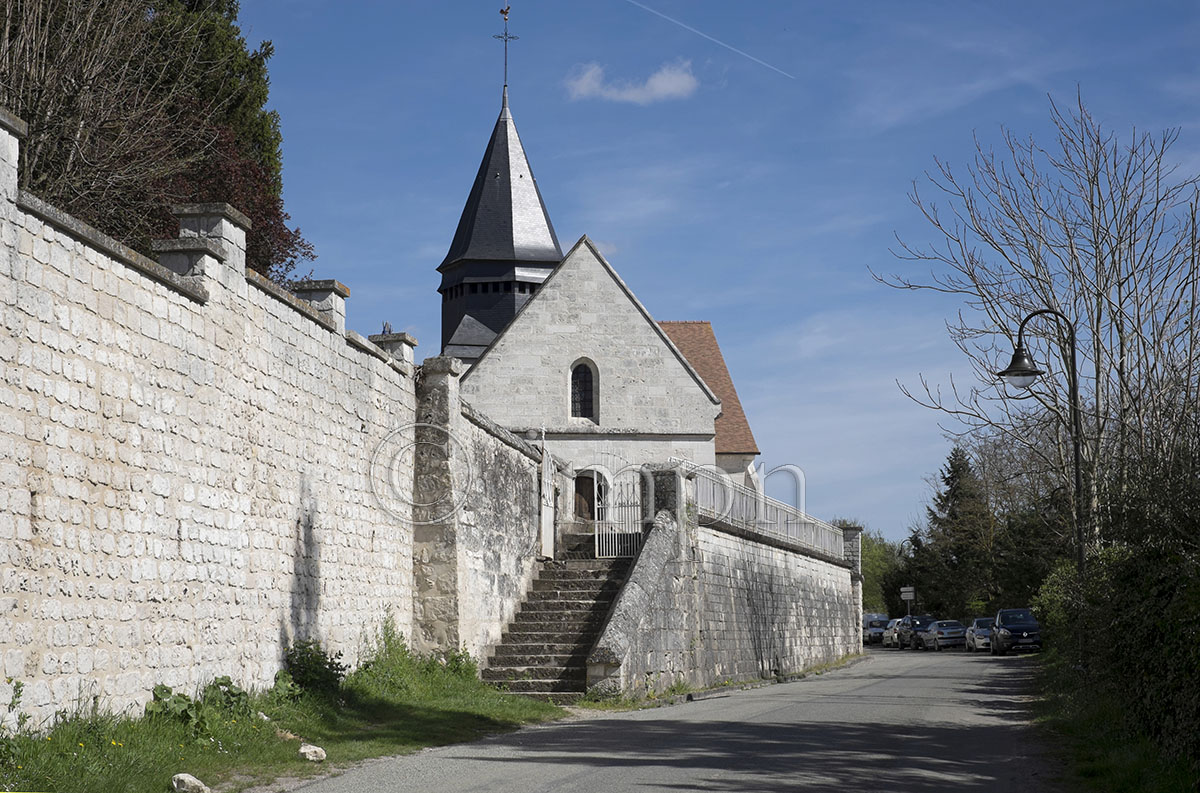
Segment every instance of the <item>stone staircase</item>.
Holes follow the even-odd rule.
[[[489,657],[487,668],[481,672],[483,680],[505,687],[508,691],[563,704],[576,700],[586,691],[586,657],[596,640],[630,566],[631,559],[590,559],[591,549],[585,543],[568,541],[566,558],[546,561],[538,572],[531,590]]]

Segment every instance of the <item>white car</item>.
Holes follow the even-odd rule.
[[[991,631],[996,619],[990,617],[974,618],[967,629],[965,639],[965,651],[972,652],[978,650],[991,650]]]
[[[896,635],[896,629],[901,619],[897,618],[889,621],[886,626],[883,633],[882,644],[883,647],[899,647]]]

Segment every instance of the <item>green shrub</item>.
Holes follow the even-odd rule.
[[[1119,742],[1146,740],[1169,759],[1186,762],[1200,775],[1200,691],[1194,683],[1200,664],[1200,561],[1195,556],[1151,545],[1114,544],[1089,557],[1085,576],[1081,581],[1073,565],[1059,565],[1046,580],[1034,602],[1053,654],[1047,661],[1055,664],[1053,687],[1067,707],[1085,715],[1091,702],[1103,699],[1119,717],[1107,723],[1108,737]]]
[[[342,655],[340,651],[331,656],[326,652],[317,640],[301,640],[288,647],[285,653],[285,666],[295,685],[306,691],[326,694],[335,692],[340,686],[348,667],[340,662]]]

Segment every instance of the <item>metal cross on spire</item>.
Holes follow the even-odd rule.
[[[508,31],[508,17],[511,6],[507,5],[499,12],[502,16],[504,20],[504,34],[496,34],[492,37],[504,41],[504,84],[507,88],[508,47],[508,42],[519,38],[518,36],[510,35]]]

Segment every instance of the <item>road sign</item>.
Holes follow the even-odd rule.
[[[901,599],[907,601],[915,600],[915,587],[901,587],[900,592]]]

